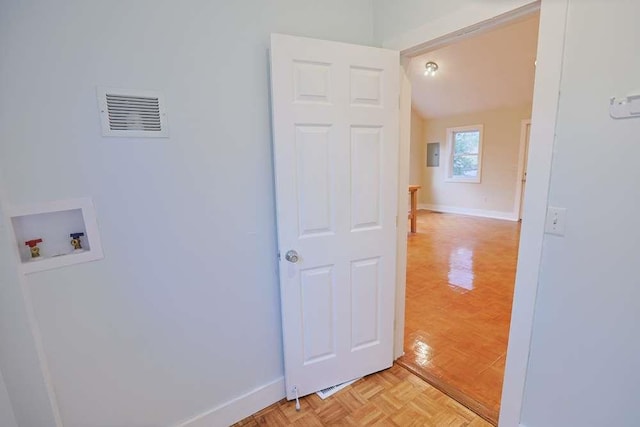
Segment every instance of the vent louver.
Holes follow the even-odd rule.
[[[166,115],[161,94],[144,91],[99,88],[98,93],[100,112],[102,120],[102,136],[141,137],[167,137],[168,133]]]
[[[326,388],[317,392],[316,394],[323,400],[331,396],[341,390],[352,384],[360,379],[361,378],[356,378],[356,379],[343,383]]]

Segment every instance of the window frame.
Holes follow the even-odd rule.
[[[477,184],[481,183],[482,178],[483,148],[483,134],[484,128],[482,124],[473,125],[447,128],[446,133],[447,149],[445,178],[445,182],[466,183],[473,183]],[[467,177],[453,176],[454,145],[455,143],[454,137],[455,133],[464,132],[468,132],[471,131],[475,131],[479,132],[478,154],[478,172],[476,177]]]

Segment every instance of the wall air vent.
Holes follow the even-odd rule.
[[[98,87],[97,92],[102,128],[102,135],[110,137],[168,137],[168,126],[164,100],[163,96],[156,92],[104,88]]]

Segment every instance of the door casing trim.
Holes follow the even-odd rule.
[[[473,8],[462,9],[434,26],[428,24],[382,43],[383,47],[401,50],[401,65],[405,68],[411,58],[470,36],[516,22],[540,10],[540,23],[538,40],[537,63],[529,145],[528,175],[525,210],[526,222],[522,225],[510,330],[499,422],[500,427],[519,426],[524,396],[524,392],[531,342],[533,322],[544,236],[544,226],[548,201],[556,123],[560,91],[569,0],[540,0],[504,10],[495,5],[494,16],[475,14]],[[397,359],[403,354],[404,334],[398,325],[404,325],[405,313],[406,277],[406,255],[399,252],[398,269],[405,268],[397,274],[396,299],[396,334],[394,344],[394,355]],[[409,162],[401,155],[399,183],[408,182]],[[400,116],[401,151],[409,142],[406,133],[406,116]],[[398,244],[407,243],[406,228],[398,227]],[[399,218],[406,214],[406,204],[399,207]],[[491,6],[486,6],[483,11],[491,10]],[[400,99],[401,106],[407,101]],[[401,114],[406,114],[401,107]]]

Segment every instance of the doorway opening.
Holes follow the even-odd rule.
[[[412,219],[416,226],[408,239],[404,342],[404,354],[398,362],[492,423],[497,424],[503,382],[520,237],[522,199],[526,190],[526,166],[539,21],[539,13],[535,12],[483,33],[413,56],[406,66],[412,89],[410,182],[417,197],[418,212]]]

